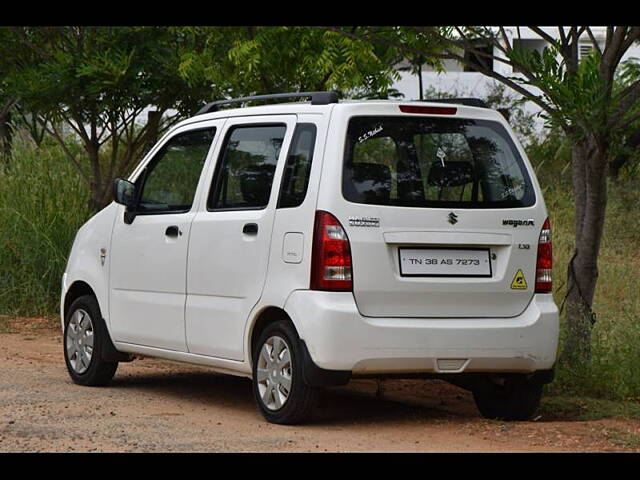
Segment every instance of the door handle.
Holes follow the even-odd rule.
[[[173,225],[175,226],[168,226],[165,232],[165,235],[169,237],[177,237],[180,235],[182,235],[182,231],[179,230],[178,226]]]
[[[255,223],[246,223],[243,228],[243,232],[244,234],[253,235],[257,235],[258,231],[258,225]]]

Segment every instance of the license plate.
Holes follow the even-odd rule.
[[[400,274],[406,277],[491,277],[492,273],[489,249],[464,249],[442,248],[399,248]]]

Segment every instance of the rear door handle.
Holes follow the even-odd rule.
[[[243,232],[244,234],[253,235],[257,235],[258,231],[258,225],[255,223],[246,223],[243,228]]]
[[[165,230],[165,235],[169,237],[177,237],[182,234],[182,233],[176,225],[167,227],[166,232]]]

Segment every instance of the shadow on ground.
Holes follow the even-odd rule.
[[[479,417],[471,395],[462,389],[442,382],[406,380],[385,381],[385,392],[381,395],[377,394],[378,384],[373,380],[357,380],[344,387],[326,389],[322,390],[315,414],[309,425],[319,424],[332,426],[376,423],[382,425],[411,421],[430,422],[435,420],[464,421]],[[252,415],[259,413],[253,397],[251,379],[200,371],[180,372],[127,373],[116,376],[110,386],[117,392],[125,392],[132,389],[142,392],[180,399],[184,406],[202,407],[208,405],[229,408]]]

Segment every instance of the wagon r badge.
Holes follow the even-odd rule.
[[[377,217],[349,217],[348,220],[350,226],[361,227],[380,227],[380,219]]]
[[[501,223],[505,226],[510,225],[514,227],[515,228],[519,226],[534,226],[534,220],[532,219],[503,219]]]
[[[451,212],[450,212],[448,216],[448,222],[453,225],[457,223],[458,221],[458,217],[455,213]]]

